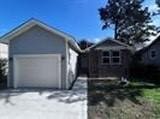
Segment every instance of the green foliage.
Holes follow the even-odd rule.
[[[100,8],[99,11],[102,22],[103,20],[104,26],[103,24],[103,29],[107,29],[109,27],[113,27],[115,31],[115,39],[120,40],[130,45],[133,45],[137,43],[143,43],[143,42],[148,40],[148,36],[154,33],[152,32],[157,30],[155,26],[150,24],[151,22],[152,24],[151,15],[149,12],[147,7],[143,8],[142,3],[145,1],[143,0],[108,0],[107,4],[104,8]]]
[[[3,59],[0,59],[0,82],[4,82],[2,81],[6,80],[7,74],[7,60]]]
[[[94,45],[94,43],[87,41],[89,40],[84,39],[80,41],[79,44],[80,48],[83,50],[93,45]]]
[[[138,78],[142,81],[151,82],[156,84],[160,84],[160,72],[159,67],[158,67],[154,65],[147,65],[139,63],[132,62],[132,65],[130,67],[131,77]]]
[[[160,7],[160,0],[156,0],[156,4]]]
[[[158,15],[160,15],[160,9],[156,9],[158,10],[153,12],[153,16]],[[156,3],[159,8],[160,8],[160,0],[156,0]],[[158,31],[160,29],[159,27]]]

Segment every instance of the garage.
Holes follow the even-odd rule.
[[[7,88],[52,88],[59,89],[63,90],[68,89],[73,85],[74,80],[76,80],[78,67],[77,68],[78,55],[82,52],[76,41],[76,40],[73,36],[52,27],[43,22],[36,19],[30,19],[17,27],[13,30],[1,37],[0,41],[8,45],[8,58],[9,56],[8,65]]]
[[[39,55],[15,55],[13,64],[14,66],[14,88],[18,88],[22,87],[29,88],[35,87],[33,88],[51,88],[60,89],[61,87],[61,59],[59,54],[41,54]]]

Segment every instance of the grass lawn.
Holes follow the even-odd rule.
[[[88,83],[88,113],[89,119],[160,119],[160,86],[159,86],[149,83],[131,82],[128,86],[124,87],[120,86],[118,82],[116,81],[103,81],[89,80]]]

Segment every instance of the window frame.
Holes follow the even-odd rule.
[[[110,60],[110,51],[102,51],[101,63],[104,65],[109,65],[111,61]],[[104,62],[104,58],[108,58],[109,59],[109,63],[104,63],[103,60]],[[104,52],[108,52],[109,54],[109,56],[104,56],[104,54],[103,56]]]
[[[156,59],[157,55],[157,51],[154,49],[152,49],[151,51],[150,49],[149,56],[151,60],[152,60]],[[152,55],[153,50],[155,53],[155,56],[153,58]]]
[[[111,53],[111,64],[114,65],[120,65],[121,63],[121,51],[119,50],[115,51],[117,50],[112,50]],[[119,54],[119,56],[112,56],[113,51],[114,52],[118,52]],[[114,63],[113,60],[115,58],[119,58],[119,62],[118,63]]]
[[[102,51],[101,62],[102,65],[121,65],[121,51],[119,50],[108,50],[106,51]],[[112,56],[113,51],[114,52],[119,52],[119,56]],[[114,63],[113,60],[115,58],[119,58],[119,62],[118,63]],[[104,63],[104,58],[108,58],[109,59],[109,63]],[[109,56],[104,56],[103,54],[104,52],[108,52],[109,54]]]

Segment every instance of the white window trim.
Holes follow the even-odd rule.
[[[154,60],[156,57],[157,51],[155,49],[151,49],[149,52],[149,56],[151,60]],[[155,54],[155,57],[152,57],[152,53],[154,50]]]
[[[121,60],[122,62],[121,57],[121,51],[119,50],[110,50],[106,51],[102,51],[101,64],[104,65],[121,65]],[[114,51],[119,52],[119,56],[112,56],[112,51]],[[119,63],[113,63],[112,59],[114,58],[119,58]],[[109,63],[104,63],[103,60],[105,58],[109,58]],[[109,52],[109,56],[103,56],[103,52]]]

